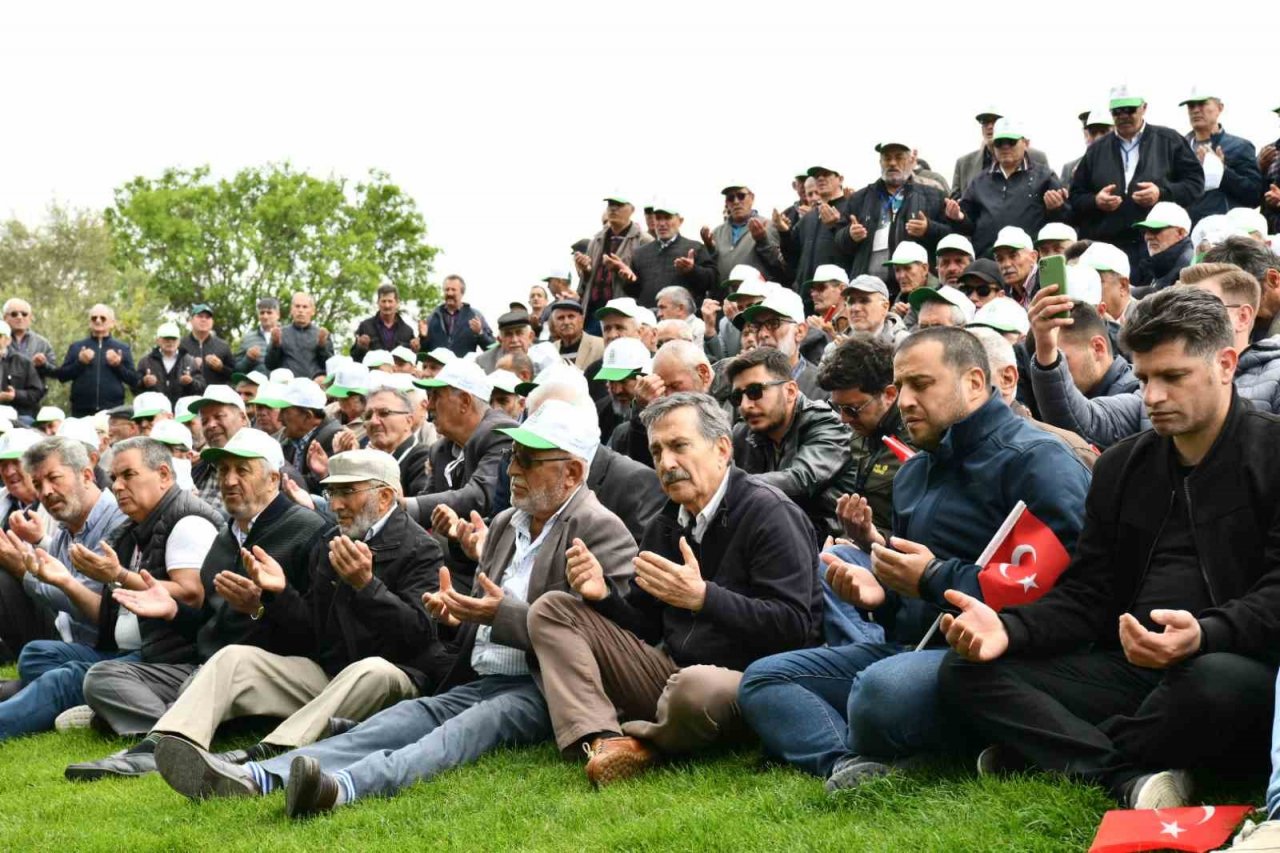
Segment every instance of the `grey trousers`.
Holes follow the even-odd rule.
[[[318,760],[325,772],[344,775],[356,797],[389,796],[418,781],[430,779],[444,771],[474,761],[497,748],[536,744],[551,738],[551,727],[542,695],[530,676],[486,676],[436,696],[404,700],[374,715],[346,733],[301,748],[260,763],[261,768],[287,782],[293,757],[306,754]]]
[[[85,677],[83,690],[85,703],[117,734],[123,736],[141,736],[147,734],[176,700],[187,682],[199,668],[193,664],[128,663],[117,661],[107,661],[91,666]]]

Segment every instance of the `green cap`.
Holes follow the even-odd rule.
[[[622,194],[613,194],[615,195],[605,196],[603,200],[620,204],[630,205],[634,206],[632,202]]]
[[[596,380],[621,382],[639,374],[643,371],[637,368],[613,367],[609,368],[602,368],[592,377]]]

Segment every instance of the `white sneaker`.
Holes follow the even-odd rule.
[[[1267,820],[1256,824],[1247,820],[1230,847],[1224,849],[1234,851],[1251,851],[1251,853],[1264,853],[1264,851],[1280,851],[1280,820]]]
[[[1136,810],[1146,810],[1184,807],[1190,804],[1192,789],[1191,775],[1186,770],[1167,770],[1140,777],[1134,782],[1129,795],[1129,808]]]
[[[56,717],[54,726],[57,731],[62,732],[71,730],[89,728],[96,715],[89,705],[79,705],[62,712]]]

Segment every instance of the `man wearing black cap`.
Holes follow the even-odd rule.
[[[478,356],[476,362],[489,374],[497,368],[497,362],[506,355],[512,353],[526,353],[534,343],[534,334],[528,313],[521,308],[509,311],[498,318],[498,345],[487,350]]]
[[[846,215],[846,198],[844,192],[842,175],[829,166],[819,165],[810,168],[807,174],[815,180],[819,199],[793,226],[782,225],[786,218],[775,219],[775,224],[780,230],[782,253],[794,270],[794,281],[801,283],[812,280],[819,265],[833,263],[849,268],[838,255],[835,244],[835,234],[839,229],[839,223]]]
[[[1114,124],[1110,117],[1109,113],[1101,110],[1088,110],[1080,113],[1078,117],[1081,122],[1086,149],[1094,142],[1112,131]],[[1065,163],[1060,172],[1061,183],[1069,188],[1076,168],[1083,155]]]
[[[180,348],[191,356],[200,370],[205,385],[228,384],[231,380],[234,364],[232,352],[228,343],[213,333],[213,308],[205,302],[193,306],[190,324],[191,333],[182,340]]]
[[[580,278],[579,299],[585,310],[594,310],[613,298],[624,295],[619,273],[620,267],[629,265],[637,248],[655,239],[632,221],[635,206],[627,199],[617,194],[605,199],[604,227],[590,241],[585,249],[574,248],[574,262]]]
[[[982,146],[977,150],[965,155],[957,160],[952,183],[952,197],[958,200],[968,186],[969,182],[981,172],[991,168],[995,160],[992,146],[995,122],[1004,116],[992,109],[986,109],[974,117],[981,126]],[[1047,156],[1041,151],[1028,147],[1026,155],[1032,165],[1048,166]]]
[[[583,369],[602,358],[604,347],[603,340],[596,336],[583,333],[584,314],[579,303],[569,298],[552,303],[551,318],[552,332],[556,346],[563,358],[572,360],[579,369]]]
[[[710,252],[717,265],[717,282],[729,279],[734,268],[739,265],[749,265],[758,270],[767,281],[787,281],[788,271],[782,256],[776,226],[758,215],[754,207],[755,198],[750,188],[739,184],[732,184],[722,189],[727,218],[714,229],[704,225],[701,231],[703,243]]]
[[[968,266],[961,274],[957,288],[974,303],[975,310],[982,307],[996,298],[1004,295],[1004,286],[999,267],[994,261],[986,258],[980,258]]]
[[[349,353],[353,360],[360,361],[369,350],[382,350],[391,351],[401,345],[416,351],[420,344],[414,329],[401,317],[398,290],[394,284],[384,283],[377,288],[376,294],[378,309],[377,313],[361,322],[356,331]]]

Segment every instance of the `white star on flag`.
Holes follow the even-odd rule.
[[[1161,822],[1162,827],[1161,834],[1167,834],[1171,836],[1176,840],[1180,834],[1188,831],[1182,828],[1181,828],[1177,822],[1167,823]]]
[[[1033,588],[1039,588],[1035,581],[1036,575],[1034,573],[1024,578],[1015,581],[1022,586],[1025,594]]]

